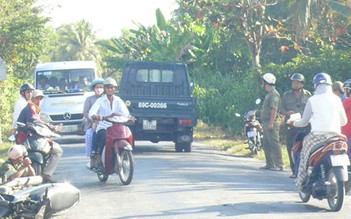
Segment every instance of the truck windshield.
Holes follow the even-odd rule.
[[[68,70],[63,70],[38,71],[36,71],[36,85],[37,89],[43,90],[45,92],[75,92],[90,91],[89,85],[94,78],[94,69],[78,69]]]

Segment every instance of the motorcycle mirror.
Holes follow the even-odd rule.
[[[236,118],[237,117],[241,117],[241,116],[239,113],[235,113]]]
[[[255,102],[257,106],[258,105],[261,103],[261,99],[259,97],[258,100],[257,98]]]

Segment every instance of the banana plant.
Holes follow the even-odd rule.
[[[111,51],[117,53],[126,60],[142,60],[165,61],[182,61],[187,62],[187,59],[191,57],[191,50],[195,48],[192,44],[194,37],[191,32],[187,31],[186,27],[166,21],[160,9],[156,9],[156,15],[157,23],[149,28],[143,25],[135,22],[137,29],[130,29],[121,37],[112,39],[108,42],[99,42],[98,44]]]

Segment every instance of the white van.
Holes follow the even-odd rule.
[[[61,134],[84,134],[84,125],[83,108],[86,97],[93,95],[93,93],[90,89],[90,84],[97,76],[97,71],[96,64],[91,61],[69,61],[65,62],[55,62],[39,64],[36,67],[34,76],[36,89],[43,90],[45,97],[41,107],[41,116],[44,121],[57,125],[62,124]]]

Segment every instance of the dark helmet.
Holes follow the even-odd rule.
[[[344,90],[346,87],[346,89],[350,89],[351,91],[351,79],[349,79],[345,81],[343,85]]]
[[[100,84],[104,84],[104,79],[100,78],[95,78],[97,79],[94,79],[90,85],[91,92],[92,90],[93,92],[95,85]]]
[[[319,73],[315,75],[313,79],[313,83],[315,88],[319,85],[322,84],[326,84],[331,85],[332,83],[332,81],[330,75],[326,73]]]
[[[300,73],[295,73],[291,76],[290,80],[291,79],[292,82],[294,80],[299,81],[303,83],[305,82],[305,80],[304,76]]]
[[[20,93],[21,93],[26,90],[33,90],[34,91],[35,90],[34,86],[28,83],[24,83],[26,84],[21,85],[20,89]]]

